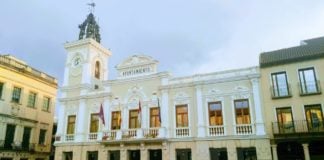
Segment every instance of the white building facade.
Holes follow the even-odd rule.
[[[100,35],[89,35],[96,38],[83,38],[84,34],[81,30],[78,41],[66,43],[67,57],[64,75],[64,83],[60,89],[61,95],[59,99],[60,111],[58,117],[58,125],[55,144],[56,148],[55,159],[60,160],[105,160],[219,160],[228,159],[233,160],[258,159],[271,160],[271,154],[269,138],[265,132],[263,113],[260,97],[259,71],[258,67],[254,67],[174,78],[167,72],[158,72],[158,61],[148,56],[142,55],[131,56],[116,66],[118,77],[113,80],[108,79],[108,61],[112,53],[100,45]]]

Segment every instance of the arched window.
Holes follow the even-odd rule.
[[[100,79],[100,62],[98,61],[96,61],[95,66],[95,78]]]

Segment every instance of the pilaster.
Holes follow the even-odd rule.
[[[203,106],[202,99],[202,88],[201,86],[197,86],[195,87],[196,91],[196,99],[197,105],[196,103],[197,115],[198,123],[197,127],[198,135],[196,136],[201,137],[205,137],[205,128],[203,120],[204,116]]]
[[[82,100],[81,98],[78,111],[77,119],[76,134],[76,140],[77,142],[81,142],[84,141],[85,136],[86,132],[85,131],[87,125],[86,121],[87,119],[86,112],[87,114],[86,109],[86,102],[83,98]]]
[[[273,160],[278,160],[277,147],[277,145],[271,145],[272,151]]]
[[[254,105],[255,113],[256,133],[256,135],[265,135],[265,130],[263,118],[261,101],[260,92],[260,86],[259,79],[257,78],[255,78],[251,80],[252,84],[253,94]]]
[[[169,131],[168,133],[169,129],[169,101],[168,103],[169,98],[168,91],[166,90],[162,90],[162,101],[161,114],[161,118],[162,124],[160,125],[166,129],[165,132],[166,137],[169,137]]]
[[[309,148],[309,144],[305,143],[306,144],[302,144],[305,158],[305,160],[310,160]]]
[[[58,120],[57,131],[56,135],[61,136],[65,134],[64,130],[64,126],[65,122],[64,123],[65,115],[65,105],[64,103],[60,103],[59,113],[58,116]]]

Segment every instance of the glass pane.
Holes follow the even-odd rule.
[[[279,131],[283,133],[289,133],[294,132],[293,116],[292,115],[291,108],[279,108],[281,109],[277,109],[277,113],[278,123]]]

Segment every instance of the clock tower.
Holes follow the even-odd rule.
[[[101,82],[108,79],[108,59],[111,54],[110,50],[105,49],[100,43],[101,39],[99,31],[99,27],[92,12],[90,13],[82,24],[79,25],[80,31],[79,36],[79,40],[73,42],[69,42],[63,45],[67,52],[67,56],[66,60],[63,86],[75,86],[86,85],[97,88],[96,87],[100,86]]]

